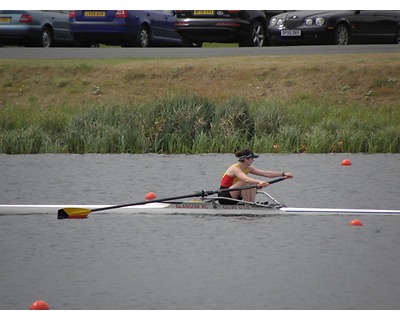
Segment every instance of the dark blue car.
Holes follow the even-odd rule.
[[[181,38],[175,30],[175,12],[172,10],[71,10],[69,16],[69,29],[74,38],[78,43],[94,45],[100,44],[111,45],[116,45],[126,47],[172,46],[181,46]]]

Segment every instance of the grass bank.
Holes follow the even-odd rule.
[[[0,60],[0,153],[123,153],[127,152],[186,153],[230,152],[247,145],[258,152],[369,152],[400,152],[400,54],[361,55],[298,56],[278,57],[244,57],[197,59],[138,59],[21,61],[17,60]]]

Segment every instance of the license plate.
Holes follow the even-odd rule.
[[[0,17],[0,23],[10,23],[11,22],[11,18],[9,17]]]
[[[87,17],[105,17],[106,15],[107,14],[103,11],[85,11],[84,16]]]
[[[281,36],[301,36],[301,30],[281,30]]]
[[[214,14],[214,10],[194,10],[194,15],[212,15]]]

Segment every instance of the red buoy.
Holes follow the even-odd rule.
[[[349,222],[350,227],[351,226],[363,226],[363,224],[360,220],[356,219],[355,219]]]
[[[348,159],[344,159],[341,164],[343,165],[341,166],[350,166],[351,165],[351,161]]]
[[[49,310],[49,306],[48,303],[42,300],[38,300],[34,302],[33,302],[30,307],[30,310]]]
[[[145,197],[146,200],[152,200],[156,198],[156,196],[154,192],[148,192]]]

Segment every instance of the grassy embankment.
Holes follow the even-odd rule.
[[[380,54],[348,55],[244,57],[193,59],[119,59],[97,60],[0,60],[0,153],[123,153],[127,152],[188,153],[233,152],[246,145],[258,152],[308,152],[312,153],[339,152],[400,152],[400,54]]]

